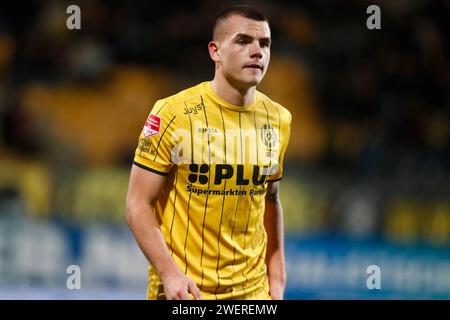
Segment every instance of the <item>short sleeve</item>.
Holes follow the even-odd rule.
[[[277,181],[282,179],[283,175],[283,166],[285,153],[289,143],[290,138],[291,126],[292,115],[286,109],[285,121],[282,121],[280,131],[280,141],[281,147],[279,155],[278,164],[278,168],[272,168],[277,170],[274,174],[270,175],[268,181],[271,182]]]
[[[171,169],[173,165],[171,158],[171,151],[174,145],[172,135],[175,125],[175,116],[171,107],[168,103],[163,100],[159,100],[155,104],[152,110],[146,120],[140,135],[138,145],[135,151],[134,164],[142,168],[161,175],[167,175]]]

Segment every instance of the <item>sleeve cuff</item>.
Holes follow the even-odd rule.
[[[158,174],[162,176],[167,176],[168,174],[167,172],[163,172],[149,167],[139,163],[135,161],[133,161],[133,164],[145,170]]]

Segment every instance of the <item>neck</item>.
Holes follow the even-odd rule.
[[[237,86],[232,85],[227,79],[216,74],[214,78],[211,82],[211,87],[217,96],[223,100],[235,106],[244,107],[252,104],[254,100],[255,90],[256,92],[256,86],[242,88]]]

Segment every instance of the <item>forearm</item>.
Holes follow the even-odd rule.
[[[264,223],[268,238],[266,254],[266,258],[267,272],[270,290],[270,294],[271,298],[276,300],[283,299],[286,280],[286,273],[284,251],[284,229],[283,212],[279,196],[279,182],[268,183],[268,188],[265,200],[265,206]]]
[[[265,208],[265,226],[268,237],[268,240],[266,256],[266,261],[269,279],[279,281],[284,285],[286,278],[284,246],[284,228],[283,211],[278,196],[277,199],[266,199]]]
[[[156,270],[162,280],[169,274],[180,272],[174,261],[164,240],[164,238],[155,215],[153,207],[147,204],[143,204],[139,206],[134,206],[127,209],[127,222],[134,235],[139,246],[148,260]]]

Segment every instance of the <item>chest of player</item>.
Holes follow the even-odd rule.
[[[242,113],[234,112],[230,114],[216,114],[208,117],[200,113],[191,115],[173,131],[172,136],[174,144],[171,155],[173,163],[206,164],[225,164],[236,165],[236,170],[241,170],[247,166],[270,166],[277,163],[282,143],[279,128],[270,122],[268,117],[258,117],[252,112]]]
[[[237,128],[231,128],[225,131],[212,127],[205,127],[202,122],[194,123],[192,132],[186,130],[183,137],[178,137],[178,142],[172,151],[172,160],[177,166],[182,176],[187,178],[187,183],[199,186],[207,186],[211,188],[222,186],[231,186],[249,188],[256,186],[263,186],[269,177],[278,171],[278,157],[279,153],[278,142],[265,142],[265,139],[271,140],[276,133],[271,133],[273,136],[262,130],[249,129],[245,131]]]

